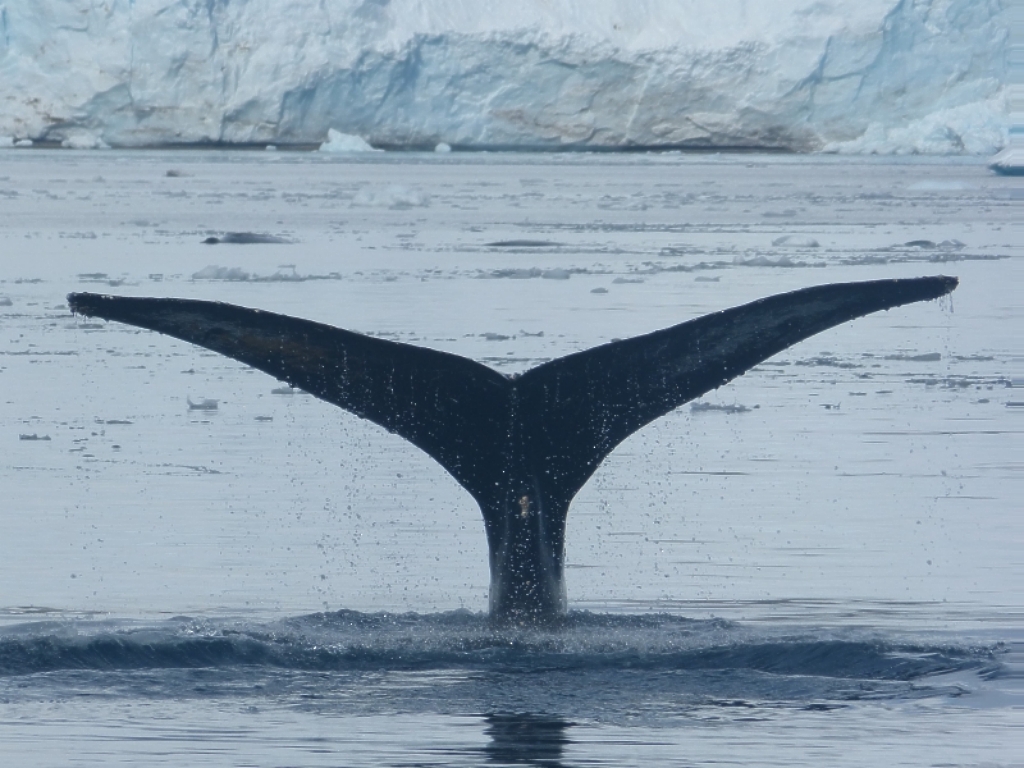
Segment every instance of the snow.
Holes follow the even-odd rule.
[[[516,3],[450,0],[249,0],[113,0],[103,3],[38,0],[0,6],[0,137],[84,147],[209,143],[331,146],[331,129],[383,148],[534,148],[753,147],[848,153],[995,153],[1006,144],[1009,5],[995,0],[782,0],[768,4],[736,0],[522,0]]]

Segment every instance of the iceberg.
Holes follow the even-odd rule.
[[[90,131],[81,129],[73,129],[68,131],[61,141],[61,146],[65,148],[78,149],[96,149],[111,148],[101,138]]]
[[[1024,175],[1024,146],[1016,146],[1012,144],[992,158],[988,168],[1002,175]]]
[[[319,151],[324,152],[340,153],[349,152],[365,152],[380,151],[371,146],[366,140],[359,136],[342,133],[332,128],[328,130],[328,134],[327,141],[320,145]]]
[[[760,4],[737,0],[520,0],[516,2],[441,0],[109,0],[103,3],[37,0],[0,5],[0,137],[82,147],[202,144],[319,146],[332,129],[382,148],[537,149],[759,148],[796,151],[993,154],[1006,145],[1010,4],[997,0],[783,0]]]

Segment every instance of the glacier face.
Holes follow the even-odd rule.
[[[287,0],[14,0],[0,5],[0,136],[84,147],[206,143],[320,144],[332,128],[384,147],[527,148],[750,147],[861,152],[993,152],[1006,143],[1007,4],[998,0],[706,0],[540,0]]]

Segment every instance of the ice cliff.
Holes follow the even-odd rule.
[[[220,142],[231,143],[320,144],[332,128],[382,147],[524,148],[751,147],[864,152],[994,152],[1006,143],[1007,0],[566,0],[65,0],[0,0],[0,139],[53,141],[80,147]]]

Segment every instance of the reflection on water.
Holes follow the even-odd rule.
[[[565,733],[573,724],[562,719],[532,714],[491,714],[484,719],[487,724],[485,731],[492,741],[484,750],[490,764],[540,766],[555,768],[566,765],[562,762],[564,747],[572,742]]]
[[[0,629],[0,737],[7,762],[21,766],[64,764],[69,749],[98,765],[120,749],[121,765],[278,765],[615,766],[635,763],[637,754],[655,765],[677,764],[685,747],[687,760],[766,765],[757,743],[793,739],[816,760],[819,746],[836,756],[838,739],[858,739],[859,765],[885,763],[884,749],[895,737],[928,748],[926,765],[936,762],[980,727],[990,734],[972,753],[998,757],[1008,750],[1005,723],[1020,714],[1008,705],[1020,667],[1021,643],[1002,643],[998,638],[847,627],[698,620],[667,614],[603,614],[573,611],[559,630],[494,630],[484,615],[461,611],[431,614],[371,614],[342,610],[265,622],[178,616],[162,621],[103,618],[14,622]]]

